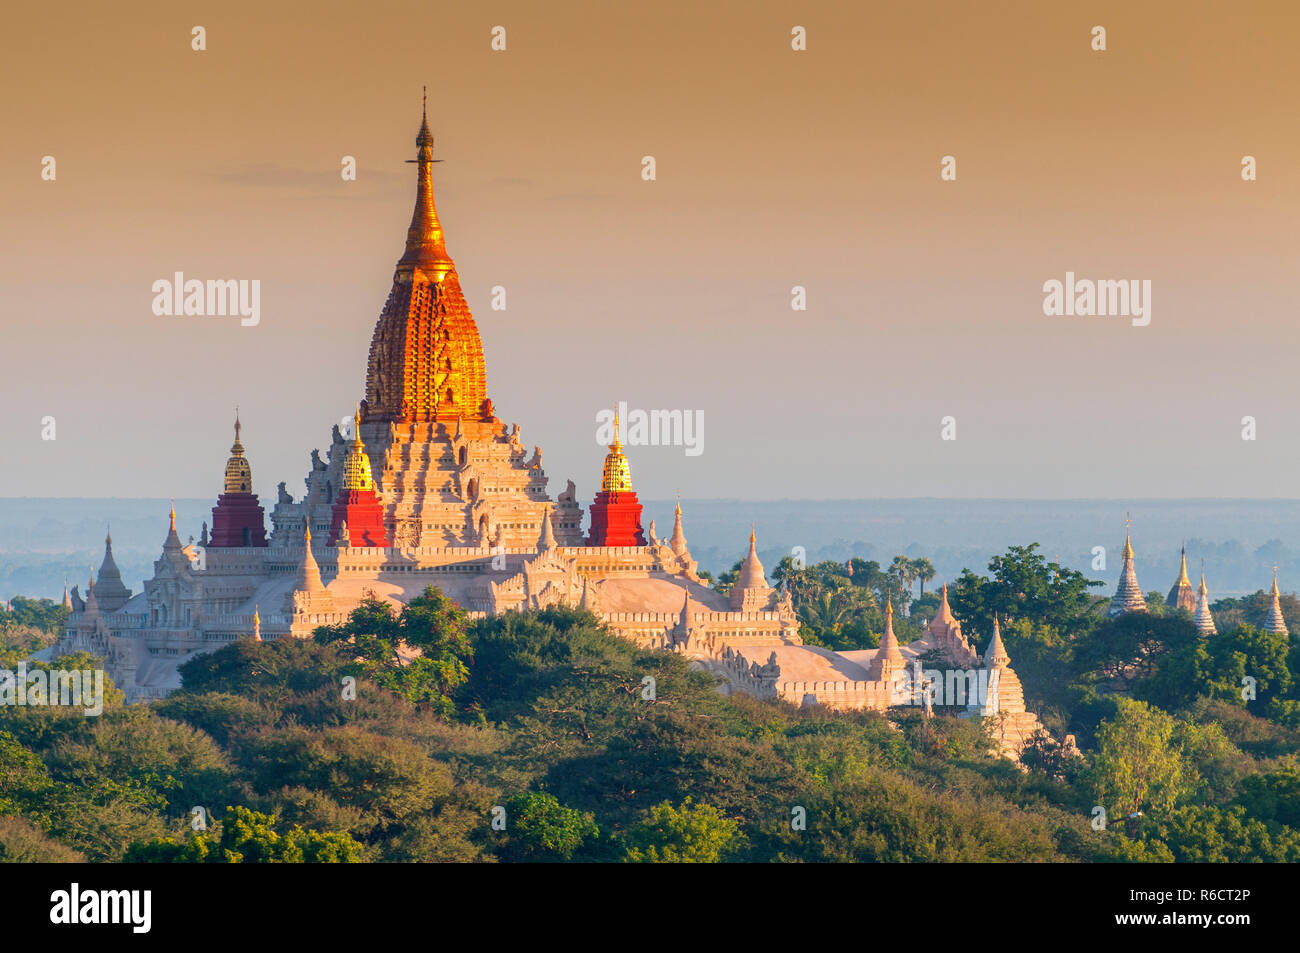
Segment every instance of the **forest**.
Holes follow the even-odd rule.
[[[948,589],[949,601],[968,636],[983,649],[995,613],[1028,704],[1050,731],[1032,740],[1018,764],[993,753],[986,724],[941,712],[842,713],[718,693],[714,679],[676,654],[642,650],[604,630],[594,615],[564,606],[473,621],[434,587],[402,608],[369,598],[341,625],[318,629],[311,640],[240,641],[183,664],[183,688],[159,703],[126,706],[115,689],[98,718],[56,707],[0,707],[0,860],[127,862],[393,862],[1300,861],[1300,654],[1293,639],[1264,630],[1269,594],[1215,603],[1219,636],[1200,638],[1186,612],[1167,610],[1158,594],[1148,596],[1149,612],[1108,619],[1105,602],[1080,575],[1046,561],[1032,544],[993,558],[984,574],[967,571]],[[807,641],[839,648],[878,644],[882,600],[893,601],[899,641],[914,639],[938,603],[919,572],[857,561],[777,567],[772,576],[790,590]],[[65,616],[52,602],[18,598],[0,617],[0,670],[52,642]],[[1283,597],[1289,627],[1300,621],[1294,597]],[[59,667],[93,667],[95,659],[64,658]],[[1080,755],[1061,747],[1067,733],[1076,739]]]

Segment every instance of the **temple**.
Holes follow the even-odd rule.
[[[982,659],[966,640],[945,596],[923,639],[900,646],[889,603],[880,648],[840,652],[803,644],[790,595],[769,585],[752,527],[738,580],[722,593],[701,578],[686,539],[680,502],[669,539],[658,539],[653,521],[645,528],[617,424],[595,498],[584,513],[572,479],[552,498],[540,447],[527,448],[519,423],[504,423],[489,395],[484,350],[433,202],[433,141],[426,115],[416,136],[416,199],[411,224],[370,344],[363,391],[347,435],[334,425],[324,452],[312,449],[302,495],[296,498],[280,482],[268,529],[236,413],[235,437],[208,533],[187,546],[177,536],[174,507],[152,578],[135,595],[124,588],[108,541],[98,584],[68,595],[72,611],[56,653],[87,650],[103,657],[110,675],[132,702],[162,698],[180,686],[180,664],[240,639],[309,638],[317,627],[340,622],[371,594],[400,606],[435,585],[474,617],[562,604],[585,607],[612,631],[647,648],[677,652],[718,677],[720,690],[837,709],[883,709],[910,702],[898,693],[907,666],[922,658],[970,670],[1011,672],[995,629],[993,654]],[[998,717],[1000,750],[1015,758],[1024,697],[1012,672],[1000,693],[976,712]]]

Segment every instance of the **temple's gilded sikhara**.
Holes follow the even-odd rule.
[[[402,604],[434,585],[475,615],[566,603],[590,608],[614,631],[645,646],[680,652],[719,676],[722,689],[838,708],[884,708],[894,704],[894,678],[913,660],[936,651],[956,664],[984,667],[945,604],[943,622],[910,646],[900,646],[890,630],[881,650],[838,653],[803,645],[789,595],[768,585],[753,531],[739,578],[729,594],[718,593],[703,582],[688,548],[679,504],[669,540],[641,526],[641,511],[617,428],[590,511],[591,531],[585,538],[574,481],[552,500],[539,446],[527,451],[519,424],[502,422],[488,396],[483,347],[433,202],[433,136],[425,115],[416,138],[416,197],[410,227],[371,343],[364,390],[349,438],[335,425],[325,456],[313,449],[303,497],[295,499],[280,482],[269,542],[238,420],[222,493],[213,512],[213,537],[184,547],[176,533],[174,514],[153,576],[135,596],[121,585],[108,540],[99,584],[83,599],[74,587],[69,599],[73,610],[58,653],[85,649],[105,657],[107,670],[132,702],[161,697],[180,686],[179,664],[237,639],[308,638],[317,626],[339,622],[369,594]],[[1015,692],[1003,698],[1000,713],[1023,713],[1023,699]],[[1013,756],[1015,732],[1000,735]]]
[[[417,197],[403,255],[397,263],[392,288],[372,338],[363,410],[366,419],[411,423],[472,417],[493,420],[487,394],[485,358],[478,330],[460,286],[457,270],[446,248],[443,230],[437,215],[432,186],[433,140],[425,115],[417,139]]]

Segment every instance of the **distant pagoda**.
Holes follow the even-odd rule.
[[[1183,609],[1194,614],[1197,607],[1197,600],[1189,579],[1187,571],[1185,544],[1181,553],[1181,560],[1180,575],[1167,595],[1166,604],[1172,609]]]
[[[1136,574],[1134,563],[1134,554],[1127,525],[1130,521],[1126,519],[1126,538],[1123,553],[1123,561],[1121,575],[1108,614],[1113,617],[1133,612],[1146,612],[1147,608]]]
[[[1264,627],[1267,631],[1285,636],[1289,634],[1280,605],[1280,594],[1277,579],[1277,568],[1275,564],[1274,569],[1272,588],[1272,603],[1269,614]]]
[[[1193,621],[1199,633],[1203,636],[1209,636],[1218,634],[1209,606],[1207,585],[1206,587],[1204,569],[1203,565],[1197,595],[1197,605]]]

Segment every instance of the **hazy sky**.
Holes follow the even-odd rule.
[[[596,412],[613,404],[703,411],[705,449],[630,447],[634,484],[643,497],[826,498],[924,495],[1017,497],[1292,496],[1300,461],[1300,380],[1295,371],[1300,193],[1300,8],[1290,3],[727,3],[499,3],[482,13],[474,5],[319,3],[270,11],[262,3],[94,5],[71,15],[55,4],[9,10],[1,43],[0,322],[3,332],[0,495],[216,496],[239,403],[257,491],[272,498],[281,479],[299,496],[311,451],[363,393],[367,350],[411,216],[421,84],[429,84],[438,211],[486,347],[489,390],[501,415],[542,446],[554,493],[571,476],[585,501],[596,491],[604,449],[595,443]],[[237,317],[155,317],[151,284],[179,270],[189,277],[261,280],[261,324],[242,328]],[[1122,317],[1045,317],[1042,284],[1066,275],[1152,281],[1151,324],[1138,328]],[[956,156],[957,181],[940,181],[941,156]],[[1242,156],[1257,157],[1258,182],[1241,181]],[[808,311],[790,310],[793,285],[807,287]],[[657,182],[641,181],[641,156],[656,157]],[[793,25],[807,27],[807,51],[790,50]],[[1090,50],[1093,25],[1107,27],[1107,51]],[[490,310],[492,286],[507,288],[508,310]],[[343,155],[357,157],[357,181],[340,178]],[[1242,416],[1257,418],[1258,440],[1241,440]],[[507,51],[489,49],[493,26],[506,27]],[[206,27],[206,52],[190,50],[193,25]],[[957,440],[939,439],[944,415],[956,418]],[[44,155],[56,157],[57,180],[41,181]],[[41,440],[44,416],[57,418],[57,440]]]

